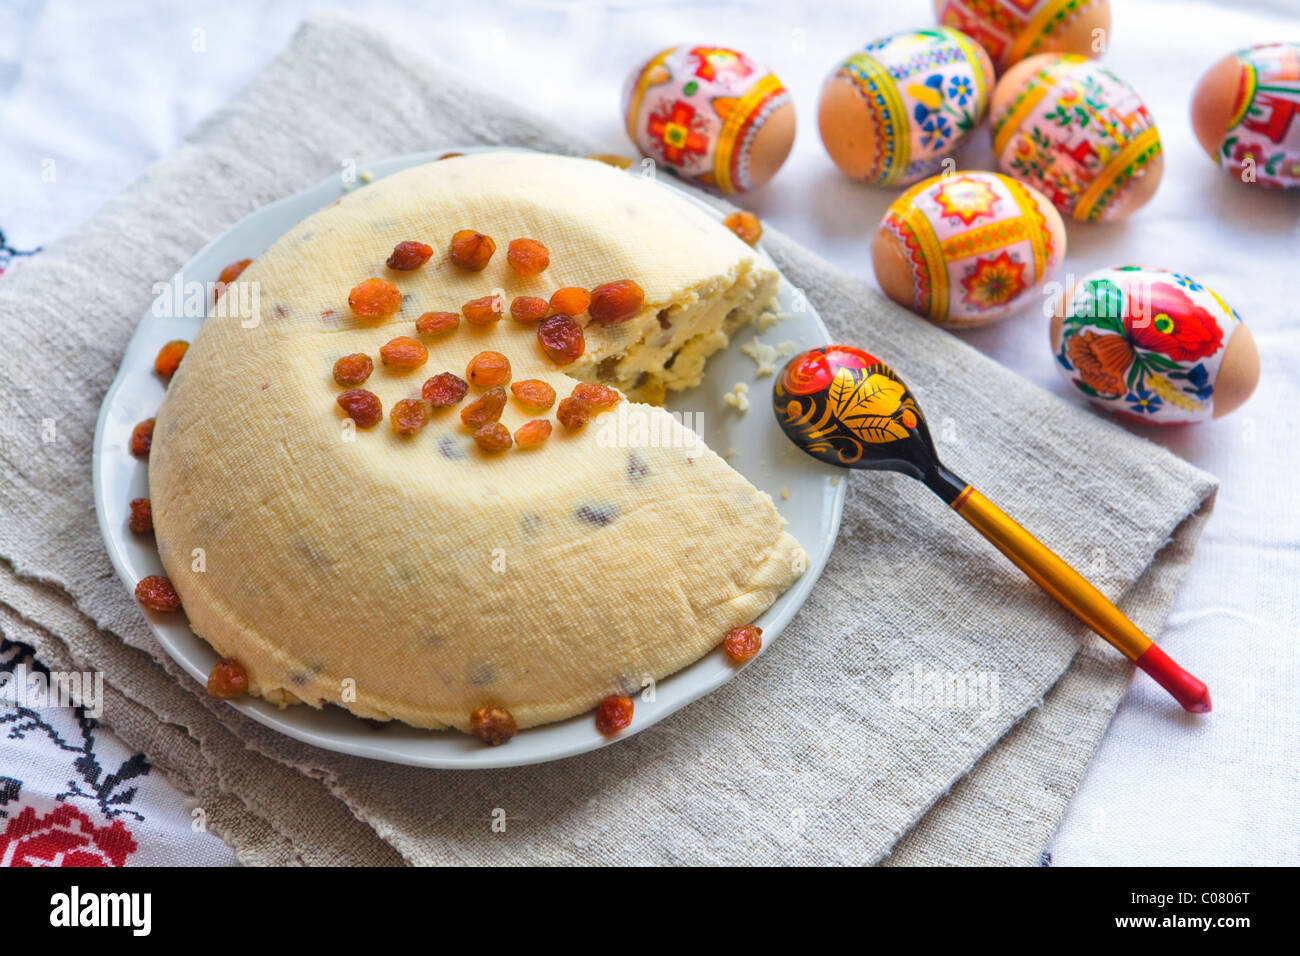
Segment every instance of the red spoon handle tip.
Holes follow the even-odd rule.
[[[1205,683],[1187,672],[1153,643],[1136,659],[1135,663],[1174,697],[1185,710],[1194,713],[1209,713],[1212,708],[1209,691]]]

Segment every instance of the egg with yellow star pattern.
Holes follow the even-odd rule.
[[[872,242],[874,272],[883,291],[895,301],[939,325],[954,327],[977,327],[999,320],[1032,304],[1065,258],[1066,236],[1062,218],[1046,196],[1016,180],[997,173],[976,171],[939,175],[912,186],[889,207]]]
[[[720,46],[684,45],[662,50],[632,72],[623,91],[624,116],[627,132],[642,154],[684,178],[726,194],[740,193],[764,185],[776,174],[791,150],[795,132],[795,115],[791,96],[774,74],[740,51]]]

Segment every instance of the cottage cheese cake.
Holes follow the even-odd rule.
[[[149,464],[153,524],[163,564],[196,633],[246,671],[248,691],[280,703],[338,704],[363,717],[469,731],[476,708],[503,708],[521,728],[562,719],[673,673],[715,648],[729,630],[751,623],[800,575],[807,560],[771,502],[656,402],[666,391],[698,384],[706,358],[773,300],[778,277],[768,263],[705,212],[669,189],[591,160],[502,151],[454,158],[406,170],[358,190],[299,224],[242,272],[242,293],[256,292],[256,320],[214,309],[177,370],[156,419]],[[585,341],[580,357],[543,345],[537,312],[512,319],[510,303],[627,281],[640,289],[571,318]],[[453,235],[491,237],[497,249],[478,271],[464,257],[482,249]],[[365,402],[383,406],[377,424]]]

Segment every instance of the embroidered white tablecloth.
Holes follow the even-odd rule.
[[[1143,678],[1133,683],[1050,849],[1051,863],[1300,863],[1295,794],[1300,777],[1295,741],[1300,734],[1300,516],[1292,478],[1300,469],[1295,413],[1300,407],[1300,348],[1291,289],[1300,239],[1300,195],[1258,195],[1224,180],[1195,144],[1187,117],[1191,90],[1201,72],[1225,52],[1253,43],[1300,38],[1300,13],[1290,0],[1202,3],[1119,0],[1107,64],[1142,92],[1160,127],[1167,157],[1166,179],[1153,202],[1125,225],[1070,228],[1070,273],[1133,261],[1177,268],[1218,289],[1253,328],[1263,359],[1262,387],[1242,412],[1214,424],[1148,435],[1221,479],[1218,505],[1160,641],[1210,684],[1217,709],[1211,719],[1172,725],[1152,702],[1163,692]],[[96,5],[18,0],[0,9],[0,271],[22,267],[24,257],[72,228],[178,144],[191,128],[248,82],[285,45],[302,16],[324,4],[297,0],[273,5],[244,0],[184,8],[159,1]],[[870,280],[869,238],[892,193],[847,183],[826,158],[815,131],[816,91],[836,58],[878,35],[932,23],[930,0],[880,4],[696,3],[655,1],[602,4],[481,3],[461,12],[354,1],[348,10],[461,67],[480,84],[623,152],[630,152],[617,116],[623,75],[643,54],[690,39],[737,45],[772,67],[793,92],[801,126],[793,155],[773,184],[743,201],[750,209],[845,270]],[[201,834],[181,796],[83,713],[0,705],[0,834],[0,862],[231,863],[234,855],[218,839]],[[1030,314],[966,336],[973,344],[1034,382],[1062,393],[1041,320]],[[988,144],[980,135],[959,157],[964,167],[990,167]],[[23,648],[5,643],[0,660],[7,669],[23,660]],[[483,71],[485,49],[496,67]]]

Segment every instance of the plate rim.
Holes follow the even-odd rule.
[[[400,741],[385,742],[376,730],[373,739],[334,736],[293,718],[297,713],[318,714],[323,710],[306,704],[281,708],[259,697],[224,702],[268,729],[327,751],[395,764],[445,770],[496,769],[553,762],[593,751],[629,738],[708,695],[741,673],[745,668],[730,667],[699,679],[669,707],[655,707],[627,730],[611,737],[584,737],[544,753],[510,757],[510,746],[487,748],[455,729],[438,731],[401,724],[410,730],[427,735],[452,735],[473,745],[450,757],[432,757],[404,750]],[[116,374],[99,406],[92,446],[92,473],[94,505],[103,543],[116,574],[130,592],[137,582],[117,541],[125,532],[110,525],[103,474],[108,422],[116,400],[133,372],[127,359],[131,352],[143,347],[145,323],[153,311],[153,301],[139,319],[123,351]],[[769,637],[760,655],[779,637],[803,606],[822,573],[834,549],[842,519],[848,481],[832,481],[825,537],[829,543],[793,584],[776,599],[784,605],[764,630]],[[263,205],[236,221],[193,253],[165,283],[168,290],[216,246],[251,222],[339,183],[338,173]],[[388,157],[365,164],[364,170],[373,175],[356,189],[407,168],[436,160],[447,152],[474,153],[506,151],[539,152],[521,147],[469,145],[451,146]],[[150,612],[140,609],[156,642],[173,662],[202,685],[207,677]],[[730,206],[725,200],[697,195],[684,189],[674,178],[655,180],[720,219]],[[656,683],[657,689],[708,662],[712,655],[706,654]],[[809,302],[808,313],[824,341],[830,342],[829,331],[817,310]],[[519,735],[562,726],[588,715],[577,716],[521,731]],[[215,649],[190,629],[187,618],[181,625],[216,660]],[[781,285],[795,288],[760,246],[756,249],[779,272]],[[292,224],[290,229],[331,202],[328,198]],[[368,727],[360,717],[340,707],[340,712],[360,726]],[[846,471],[825,466],[828,476]]]

